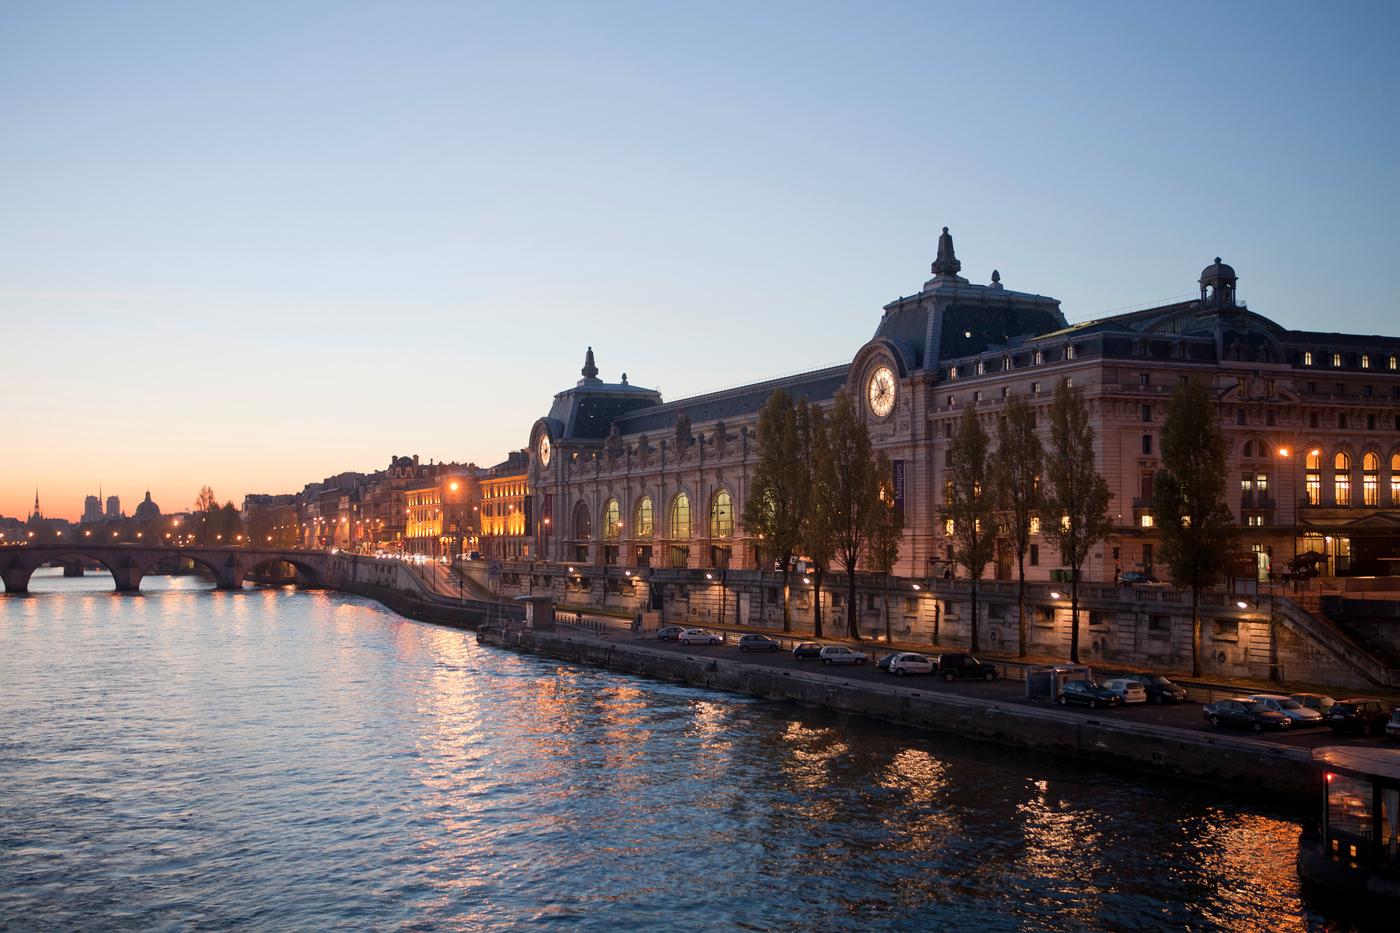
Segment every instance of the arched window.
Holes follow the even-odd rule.
[[[610,497],[604,507],[603,524],[603,538],[608,541],[616,541],[619,536],[622,523],[620,517],[620,509],[616,499]]]
[[[573,520],[574,539],[585,540],[591,538],[591,515],[586,503],[581,502],[575,507]]]
[[[1306,454],[1305,469],[1305,481],[1307,504],[1313,506],[1320,505],[1321,479],[1320,481],[1321,460],[1320,451],[1312,450]]]
[[[1313,366],[1313,356],[1311,351],[1305,351],[1303,355],[1303,365],[1308,366]]]
[[[1339,369],[1342,365],[1342,357],[1340,353],[1332,353],[1332,366]]]
[[[683,492],[676,495],[672,502],[669,517],[669,537],[673,539],[689,539],[691,532],[691,522],[690,503],[687,495]]]
[[[643,496],[637,506],[634,521],[634,537],[651,537],[654,530],[653,503],[650,496]]]
[[[1334,456],[1334,501],[1336,505],[1343,506],[1350,505],[1351,478],[1350,473],[1350,458],[1347,453],[1340,451]]]
[[[1370,369],[1370,358],[1368,354],[1363,354],[1360,359],[1360,365],[1362,369]]]
[[[1392,506],[1400,507],[1400,452],[1396,452],[1390,459],[1390,501]]]
[[[1380,463],[1379,457],[1374,451],[1369,451],[1363,455],[1363,505],[1376,507],[1379,503],[1379,479],[1378,475]]]
[[[732,501],[729,493],[725,490],[721,489],[714,495],[710,515],[710,537],[715,538],[727,538],[732,537],[734,524],[733,519]]]

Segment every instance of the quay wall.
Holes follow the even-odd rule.
[[[835,676],[794,672],[736,661],[683,654],[523,628],[488,627],[478,633],[482,643],[622,672],[834,710],[961,736],[1080,758],[1112,766],[1149,771],[1160,777],[1177,777],[1266,794],[1295,804],[1310,805],[1315,799],[1317,779],[1310,751],[1241,737],[1227,737],[1111,720],[1092,713],[997,702],[962,695],[848,681]]]

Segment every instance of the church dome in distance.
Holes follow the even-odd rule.
[[[135,516],[138,520],[159,519],[161,512],[157,504],[152,501],[149,489],[145,495],[145,500],[138,504],[135,510]]]
[[[1200,282],[1205,283],[1223,280],[1233,280],[1237,278],[1235,271],[1231,266],[1222,262],[1220,257],[1216,257],[1214,263],[1206,267],[1201,274]]]

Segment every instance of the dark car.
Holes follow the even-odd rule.
[[[792,653],[792,657],[799,659],[816,659],[820,658],[821,654],[822,645],[815,643],[800,643],[793,648]]]
[[[975,678],[991,681],[997,677],[997,670],[995,665],[980,660],[971,655],[963,653],[939,654],[935,660],[934,673],[943,677],[945,681],[951,682],[957,679]]]
[[[1351,733],[1358,733],[1365,736],[1385,734],[1386,725],[1390,718],[1391,707],[1379,700],[1364,698],[1350,698],[1337,701],[1328,712],[1326,722],[1336,734]]]
[[[1121,700],[1119,695],[1104,688],[1095,682],[1087,680],[1072,680],[1063,684],[1057,699],[1060,705],[1067,705],[1074,703],[1086,705],[1093,709],[1102,706],[1109,707],[1119,704]]]
[[[1141,684],[1146,692],[1149,703],[1175,703],[1184,702],[1187,698],[1186,690],[1162,675],[1146,673],[1125,674],[1122,679],[1130,680]]]
[[[1220,700],[1203,707],[1203,717],[1214,727],[1225,726],[1261,732],[1267,729],[1289,729],[1293,721],[1283,713],[1270,710],[1261,702],[1247,698],[1233,698]]]
[[[1123,584],[1130,585],[1134,584],[1153,583],[1158,582],[1156,577],[1149,573],[1134,571],[1123,572],[1119,577],[1119,581]]]
[[[780,650],[780,644],[773,639],[761,634],[746,634],[739,639],[738,644],[740,652],[755,651],[765,651],[774,652]]]
[[[657,640],[665,640],[674,641],[678,640],[679,636],[685,629],[681,626],[667,626],[657,631],[656,636]]]

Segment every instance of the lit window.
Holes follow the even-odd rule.
[[[650,537],[653,533],[654,527],[652,499],[648,496],[643,496],[637,506],[634,524],[634,534],[638,537]]]
[[[1037,535],[1041,533],[1041,524],[1039,516],[1032,516],[1030,520],[1030,533],[1033,535]]]
[[[1332,353],[1332,366],[1335,368],[1340,368],[1342,364],[1342,358],[1340,353]]]
[[[1379,458],[1375,452],[1367,452],[1363,457],[1363,505],[1376,507],[1379,503],[1379,484],[1378,480]]]
[[[950,367],[948,377],[950,381],[955,381],[958,377],[958,367]]]
[[[611,498],[605,503],[603,519],[604,520],[603,535],[604,539],[608,541],[616,541],[619,535],[620,517],[620,509],[616,499]]]
[[[1393,355],[1388,358],[1388,368],[1393,371],[1397,369],[1397,364],[1400,363],[1396,356]]]
[[[1369,355],[1363,354],[1360,359],[1360,365],[1362,369],[1370,369],[1370,359]]]
[[[1313,366],[1313,356],[1311,351],[1305,351],[1303,355],[1303,364],[1306,366]]]
[[[733,514],[731,497],[727,491],[721,490],[715,494],[712,504],[710,519],[710,536],[714,538],[730,538],[733,533]]]
[[[1334,500],[1337,505],[1342,506],[1350,505],[1351,480],[1350,475],[1350,456],[1344,452],[1338,452],[1334,459]]]
[[[677,494],[672,502],[669,519],[670,535],[671,539],[689,539],[691,531],[690,504],[687,495],[683,492]]]
[[[977,375],[981,375],[985,374],[985,363],[979,360],[976,364],[975,370]]]
[[[1065,348],[1064,358],[1067,360],[1071,360],[1075,359],[1075,347],[1072,345],[1067,345]]]
[[[1140,527],[1145,528],[1150,528],[1154,527],[1153,515],[1146,513],[1140,516],[1139,523]]]
[[[950,536],[954,535],[954,521],[951,519],[945,519],[945,535]]]
[[[1390,501],[1392,506],[1400,506],[1400,452],[1392,455],[1390,462]]]

